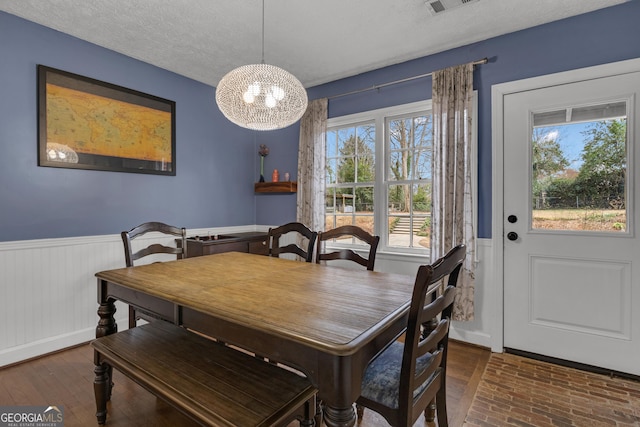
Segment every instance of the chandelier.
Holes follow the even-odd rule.
[[[282,68],[264,63],[264,0],[263,0],[262,23],[262,63],[242,66],[231,71],[221,79],[216,89],[216,103],[225,117],[232,122],[244,128],[255,130],[271,130],[284,128],[299,120],[306,110],[308,101],[306,90],[297,78]]]

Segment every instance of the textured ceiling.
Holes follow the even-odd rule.
[[[265,0],[264,62],[286,69],[295,75],[308,87],[472,43],[500,35],[621,3],[628,0],[480,0],[433,15],[424,0]],[[215,86],[223,75],[237,66],[262,62],[262,1],[256,0],[0,0],[1,10],[205,83]]]

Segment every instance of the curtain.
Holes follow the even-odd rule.
[[[475,274],[474,270],[475,250],[475,240],[473,226],[474,213],[472,207],[471,176],[470,156],[473,85],[473,64],[469,63],[433,72],[432,95],[434,129],[432,223],[431,248],[431,260],[434,261],[456,245],[463,243],[467,246],[467,255],[459,277],[453,313],[453,320],[469,321],[474,319],[474,300]]]
[[[321,98],[310,102],[305,113],[301,119],[300,128],[298,163],[297,175],[298,179],[297,204],[297,221],[302,223],[312,230],[324,230],[325,178],[325,137],[327,125],[327,116],[328,102],[327,98]]]

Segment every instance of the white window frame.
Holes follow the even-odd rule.
[[[387,170],[388,148],[385,143],[386,139],[386,124],[387,119],[405,115],[428,112],[432,114],[432,100],[421,101],[331,118],[327,120],[327,129],[351,126],[356,126],[365,122],[375,122],[375,158],[374,209],[374,234],[381,236],[378,253],[382,253],[424,257],[429,258],[429,249],[390,247],[388,241],[388,227],[382,219],[386,219],[388,206],[386,174]],[[477,232],[477,91],[474,91],[471,145],[471,152],[472,196],[474,207],[474,232]],[[334,247],[347,246],[357,250],[359,246],[346,244],[340,245],[333,243],[326,246]]]

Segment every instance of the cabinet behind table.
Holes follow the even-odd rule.
[[[235,251],[263,255],[268,255],[269,250],[267,240],[268,236],[266,232],[243,232],[241,233],[236,233],[206,236],[193,236],[187,238],[187,257],[194,257],[219,253]],[[177,244],[181,247],[181,241],[177,239]]]

